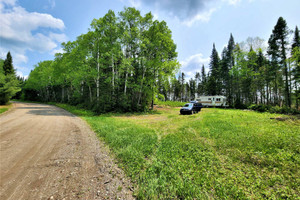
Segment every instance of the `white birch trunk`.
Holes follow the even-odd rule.
[[[99,51],[97,54],[97,74],[96,85],[96,89],[97,95],[96,93],[97,97],[96,95],[97,99],[97,104],[99,101],[100,91],[99,87],[100,85],[99,81],[100,77],[99,74],[100,70],[99,55]]]

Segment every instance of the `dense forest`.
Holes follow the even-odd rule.
[[[63,102],[93,110],[99,113],[113,111],[143,111],[153,107],[155,100],[187,101],[192,100],[197,96],[204,95],[222,95],[226,96],[231,107],[241,108],[254,104],[268,105],[284,107],[294,107],[298,110],[300,97],[300,42],[298,26],[294,31],[289,29],[285,20],[280,16],[264,49],[264,40],[258,37],[254,38],[249,37],[245,42],[235,43],[232,33],[227,44],[219,56],[214,43],[210,58],[209,71],[205,72],[205,66],[199,66],[199,70],[192,79],[187,80],[183,72],[178,73],[180,65],[177,59],[176,45],[172,39],[171,31],[165,22],[154,21],[151,12],[142,17],[140,12],[134,8],[126,8],[117,15],[111,10],[105,16],[99,19],[94,19],[88,32],[81,35],[73,42],[62,43],[63,53],[56,54],[54,60],[44,61],[37,64],[23,87],[22,98],[29,100]]]
[[[233,36],[231,34],[228,44],[223,50],[220,57],[214,45],[211,54],[209,66],[210,70],[206,74],[204,65],[191,80],[185,81],[185,73],[180,73],[177,79],[174,79],[172,83],[173,88],[167,91],[162,86],[160,91],[164,94],[170,92],[174,94],[172,100],[176,100],[187,101],[195,98],[196,95],[223,95],[227,97],[229,105],[239,108],[245,107],[251,104],[261,104],[291,107],[292,105],[298,109],[300,98],[300,40],[298,26],[294,32],[290,31],[285,20],[281,16],[277,22],[268,41],[268,46],[265,53],[263,49],[263,39],[249,37],[245,42],[235,43]],[[292,41],[290,41],[291,34],[293,36]],[[169,96],[165,95],[166,99]]]

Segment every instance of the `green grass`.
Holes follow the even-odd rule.
[[[300,124],[299,119],[288,119],[289,116],[259,112],[225,109],[204,109],[196,115],[179,115],[179,108],[162,108],[152,113],[128,114],[107,114],[96,116],[92,113],[83,111],[71,106],[60,104],[59,106],[79,115],[88,122],[97,134],[110,148],[116,157],[119,165],[133,181],[135,187],[134,192],[138,199],[299,199],[300,193]],[[269,118],[285,117],[285,122]]]
[[[9,105],[0,105],[0,114],[5,112],[9,110],[11,107],[12,109],[12,104],[7,104]]]
[[[127,174],[133,181],[135,185],[135,195],[140,199],[209,199],[213,198],[222,199],[298,199],[300,190],[299,169],[300,159],[299,154],[300,146],[300,131],[299,120],[280,121],[272,119],[281,115],[236,110],[214,109],[205,109],[197,115],[181,116],[177,108],[166,108],[154,114],[132,115],[110,114],[106,115],[83,117],[92,127],[101,139],[105,141],[115,154]]]
[[[172,101],[161,101],[157,100],[159,101],[155,102],[156,104],[162,106],[177,107],[183,107],[186,103],[190,103],[188,102]]]

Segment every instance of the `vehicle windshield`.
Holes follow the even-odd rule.
[[[184,107],[192,107],[192,104],[190,103],[186,104],[185,103]]]

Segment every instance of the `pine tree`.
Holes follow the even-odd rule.
[[[274,38],[276,43],[275,43],[278,47],[278,54],[280,58],[280,63],[283,68],[285,79],[284,87],[285,97],[285,102],[286,106],[291,107],[291,100],[289,82],[289,76],[287,62],[286,63],[287,56],[286,49],[287,51],[288,40],[289,30],[286,21],[281,17],[280,17],[277,22],[273,30]]]
[[[296,100],[296,106],[297,110],[299,108],[300,94],[300,90],[299,86],[300,80],[300,40],[298,27],[296,26],[295,30],[294,35],[292,46],[292,55],[291,59],[293,63],[294,68],[293,68],[292,72],[294,83],[295,92]]]
[[[213,44],[212,55],[211,53],[210,61],[210,65],[209,63],[210,68],[210,72],[209,83],[208,92],[210,95],[214,95],[219,94],[221,89],[220,78],[220,59],[217,51],[215,47],[215,44]]]
[[[220,68],[221,81],[222,91],[224,91],[224,95],[228,97],[229,95],[230,88],[229,87],[229,61],[227,57],[227,47],[224,47],[221,55]]]
[[[266,72],[267,69],[265,64],[266,62],[266,58],[265,58],[261,49],[259,49],[257,56],[257,67],[258,71],[257,80],[257,84],[258,90],[260,94],[260,103],[263,104],[264,94],[265,94],[264,90],[265,82],[268,86],[271,79],[266,76],[267,73]]]
[[[235,44],[234,39],[232,35],[233,34],[230,34],[230,38],[228,42],[227,49],[226,62],[228,66],[228,73],[231,70],[234,65],[234,54]],[[229,74],[228,76],[227,85],[227,89],[226,94],[228,101],[229,105],[233,105],[233,101],[232,88],[233,77]]]
[[[185,74],[182,72],[179,79],[181,87],[181,103],[183,101],[184,97],[185,83],[184,85],[185,81]]]
[[[269,60],[267,74],[268,72],[267,77],[270,77],[272,80],[272,85],[274,85],[273,91],[274,99],[274,104],[279,105],[278,100],[278,83],[280,78],[281,80],[281,76],[278,75],[281,69],[281,67],[279,64],[279,48],[276,42],[276,37],[274,33],[272,33],[268,41],[268,48],[267,52],[270,58]],[[269,89],[267,84],[267,102],[269,105],[271,97],[269,97]]]
[[[300,49],[300,40],[298,27],[296,26],[294,34],[293,42],[292,45],[292,49],[296,48],[294,47],[299,47]]]
[[[6,58],[4,62],[3,68],[5,76],[6,75],[11,74],[15,74],[15,71],[12,63],[13,63],[11,54],[9,53],[11,52],[8,52]]]
[[[201,74],[201,83],[200,83],[201,85],[200,90],[200,94],[202,95],[206,95],[207,93],[207,78],[204,65],[202,65]]]
[[[196,80],[195,80],[191,78],[189,81],[190,96],[190,99],[193,100],[195,99],[196,95],[195,96],[196,92]]]
[[[196,72],[195,77],[195,88],[196,92],[195,90],[195,95],[199,96],[200,92],[200,86],[199,88],[201,81],[201,76],[199,72]]]
[[[16,77],[14,68],[13,67],[12,62],[12,58],[10,52],[9,53],[8,51],[6,60],[4,60],[3,65],[2,67],[2,62],[0,62],[0,72],[0,105],[2,105],[8,103],[11,98],[18,92],[21,90],[19,86],[20,86],[20,84]]]

